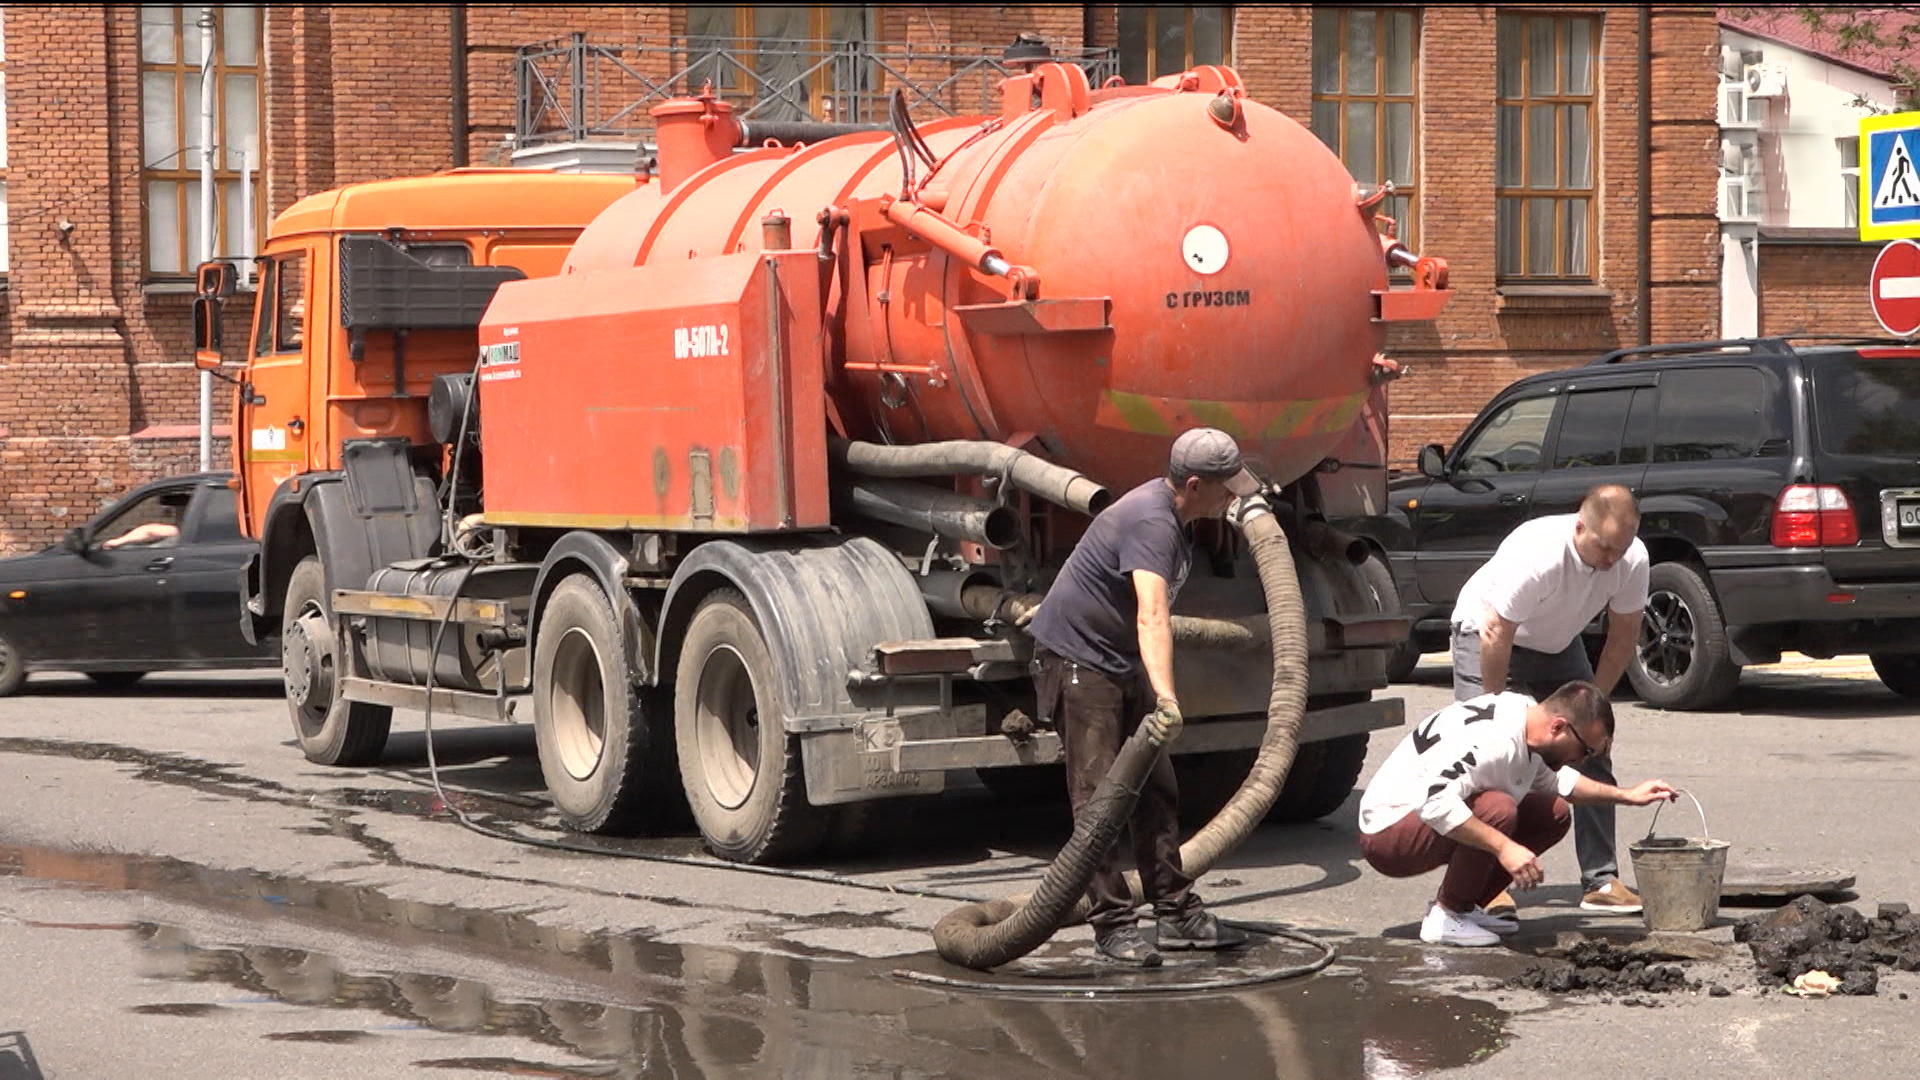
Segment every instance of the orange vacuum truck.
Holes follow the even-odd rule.
[[[1044,63],[1002,82],[999,114],[912,123],[896,95],[891,126],[862,130],[741,120],[709,94],[659,104],[652,174],[622,177],[483,168],[349,186],[302,199],[276,218],[263,250],[247,364],[237,386],[233,444],[247,530],[261,545],[242,582],[248,634],[281,639],[291,722],[308,759],[361,766],[381,756],[394,708],[533,722],[543,775],[565,824],[589,832],[627,831],[688,812],[715,854],[747,862],[803,859],[852,836],[876,800],[937,793],[958,769],[1007,794],[1059,788],[1060,738],[1033,717],[1028,641],[1011,620],[1049,582],[1094,514],[1116,494],[1163,473],[1172,438],[1196,424],[1227,429],[1271,483],[1269,498],[1292,541],[1308,618],[1309,698],[1297,761],[1272,812],[1299,821],[1339,807],[1359,774],[1369,731],[1403,723],[1402,701],[1381,699],[1387,650],[1406,637],[1383,562],[1324,518],[1384,506],[1384,324],[1435,316],[1446,299],[1444,262],[1407,252],[1336,157],[1295,121],[1248,98],[1232,70],[1207,66],[1145,86],[1091,87],[1079,67]],[[1260,741],[1271,678],[1262,595],[1241,537],[1222,523],[1200,523],[1195,570],[1174,612],[1250,627],[1244,639],[1182,644],[1176,664],[1189,729],[1174,748],[1187,803],[1216,806],[1240,785]],[[195,310],[200,362],[217,365],[226,267],[207,265]]]

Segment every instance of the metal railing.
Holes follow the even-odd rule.
[[[716,95],[733,105],[737,116],[762,119],[817,119],[851,123],[885,122],[890,92],[902,89],[915,116],[997,112],[997,84],[1018,69],[1001,57],[1002,46],[947,44],[936,49],[907,43],[687,37],[671,45],[600,44],[576,33],[521,47],[516,55],[516,144],[522,147],[565,141],[645,138],[654,130],[648,108],[671,97],[694,94],[710,82]],[[1117,49],[1095,48],[1058,52],[1053,59],[1082,66],[1095,87],[1120,72]]]

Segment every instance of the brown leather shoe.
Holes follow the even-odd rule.
[[[1620,914],[1637,914],[1643,910],[1641,898],[1618,879],[1613,879],[1601,888],[1585,893],[1579,906],[1582,910]]]
[[[1517,911],[1517,905],[1508,891],[1503,890],[1491,900],[1483,908],[1486,914],[1497,917],[1512,917]]]

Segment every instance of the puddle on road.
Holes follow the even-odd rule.
[[[169,859],[0,846],[0,873],[60,887],[134,892],[213,911],[240,925],[257,924],[262,939],[286,939],[288,923],[354,938],[356,955],[411,958],[395,965],[243,940],[199,941],[179,927],[140,921],[132,931],[144,979],[230,985],[260,998],[309,1008],[373,1010],[408,1028],[516,1036],[589,1061],[588,1065],[475,1057],[415,1062],[438,1069],[565,1077],[774,1076],[795,1078],[993,1076],[998,1080],[1135,1075],[1393,1077],[1420,1075],[1477,1060],[1503,1045],[1506,1013],[1480,1001],[1428,992],[1406,980],[1433,979],[1430,954],[1392,942],[1355,942],[1334,968],[1318,976],[1249,990],[1102,1001],[1018,998],[909,985],[890,974],[904,965],[940,970],[930,957],[837,961],[650,941],[637,933],[577,932],[540,924],[525,915],[395,899],[371,888],[204,867]],[[154,1003],[138,1010],[217,1024],[245,1005]],[[382,1035],[320,1023],[267,1037],[321,1042],[378,1040]],[[496,982],[445,972],[491,970]]]

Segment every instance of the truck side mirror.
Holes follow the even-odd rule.
[[[230,296],[235,292],[237,281],[234,266],[228,262],[215,260],[202,263],[196,268],[196,292],[202,296],[210,296],[222,299]]]
[[[235,268],[231,263],[216,260],[202,263],[196,268],[196,296],[193,306],[193,319],[195,342],[194,366],[201,370],[217,370],[221,364],[221,309],[226,298],[234,293],[237,283]]]
[[[1431,479],[1445,479],[1445,449],[1439,444],[1428,444],[1421,449],[1418,459],[1418,469],[1421,474]]]
[[[195,345],[194,364],[196,368],[205,371],[218,370],[222,363],[221,300],[216,296],[202,294],[194,298],[192,311]]]

